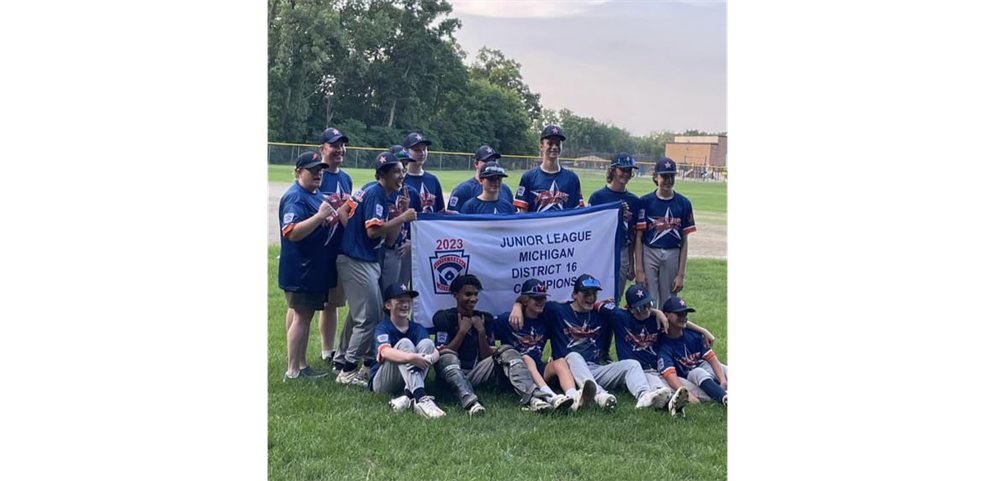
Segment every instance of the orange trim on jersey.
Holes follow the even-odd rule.
[[[355,210],[358,205],[353,199],[354,198],[350,197],[346,200],[346,202],[350,207],[350,218],[351,216],[353,211],[355,211]]]
[[[517,199],[513,201],[513,205],[517,208],[521,208],[526,210],[527,212],[529,209],[529,205],[525,202]]]
[[[648,226],[647,225],[646,223],[638,223],[634,226],[634,230],[639,231],[646,230]]]
[[[379,348],[378,346],[376,359],[378,363],[382,364],[383,363],[382,354],[383,350],[392,347],[388,344],[382,344]]]
[[[697,231],[695,226],[691,226],[689,227],[684,229],[682,233],[686,234]]]
[[[292,223],[287,225],[282,229],[281,234],[284,237],[288,237],[290,232],[295,228],[296,224]]]
[[[708,360],[715,357],[715,354],[713,350],[709,350],[703,357],[703,360],[707,361]]]
[[[365,228],[369,228],[373,226],[383,226],[385,223],[381,220],[377,218],[375,218],[370,220],[365,223]]]
[[[581,199],[578,206],[581,207],[586,207],[586,205],[583,199]]]
[[[672,374],[676,375],[676,369],[673,367],[669,367],[664,370],[663,370],[661,374],[664,378],[669,375]]]

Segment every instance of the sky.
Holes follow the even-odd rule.
[[[610,0],[582,1],[481,1],[449,0],[463,27],[455,35],[470,64],[482,46],[499,50],[522,65],[523,78],[533,92],[540,92],[542,107],[557,110],[566,108],[579,115],[621,127],[638,136],[665,130],[680,132],[689,129],[713,132],[727,132],[726,88],[727,84],[727,6],[725,2],[670,2]]]

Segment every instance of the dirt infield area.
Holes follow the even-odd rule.
[[[696,232],[690,235],[689,240],[690,250],[688,254],[690,258],[727,258],[727,229],[726,214],[700,213],[696,212],[695,219],[697,228]],[[276,216],[279,206],[280,199],[289,187],[290,183],[270,182],[269,187],[268,222],[268,243],[275,245],[280,244],[279,233],[279,224]]]

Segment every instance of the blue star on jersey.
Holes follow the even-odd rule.
[[[657,338],[657,333],[648,333],[644,326],[639,334],[634,334],[630,329],[625,328],[626,335],[625,337],[625,341],[629,342],[633,351],[646,351],[654,356],[658,356],[654,348]]]
[[[436,195],[427,190],[425,184],[423,183],[420,188],[419,197],[422,205],[426,212],[434,212],[434,207],[436,199]]]
[[[678,361],[685,369],[690,370],[695,368],[702,362],[702,358],[701,353],[697,352],[690,352],[687,348],[687,346],[684,346],[685,354],[678,359]]]
[[[524,334],[520,335],[513,332],[511,333],[514,338],[514,343],[520,353],[527,354],[534,349],[543,347],[545,343],[545,335],[537,333],[533,326],[528,334]]]
[[[559,190],[555,179],[548,190],[531,191],[535,196],[535,203],[537,207],[536,212],[542,212],[554,208],[562,210],[564,204],[569,200],[569,195]]]
[[[351,194],[348,191],[342,192],[342,184],[336,182],[336,191],[329,193],[325,196],[325,200],[332,206],[334,213],[323,221],[323,225],[327,225],[332,217],[337,215],[338,209],[350,198]],[[331,228],[328,236],[324,244],[328,245],[337,231],[340,225],[337,221]]]
[[[649,227],[654,232],[654,236],[650,242],[651,243],[655,242],[667,234],[674,236],[679,242],[681,239],[681,219],[673,217],[670,207],[668,207],[664,216],[660,217],[648,217],[649,221]]]

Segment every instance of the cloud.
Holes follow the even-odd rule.
[[[455,13],[485,17],[500,18],[548,18],[561,17],[579,14],[585,12],[595,6],[610,2],[610,0],[572,0],[550,1],[520,0],[500,0],[496,1],[480,0],[450,0]]]

